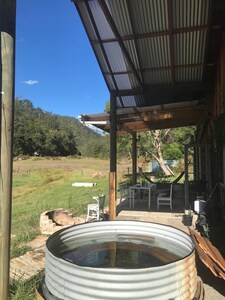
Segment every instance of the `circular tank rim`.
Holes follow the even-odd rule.
[[[137,270],[158,268],[156,269],[163,268],[166,266],[183,260],[190,256],[194,251],[195,253],[195,247],[191,238],[189,234],[180,229],[170,225],[158,223],[156,222],[149,222],[133,220],[112,220],[114,221],[109,221],[104,222],[104,224],[107,222],[107,224],[111,224],[115,223],[120,224],[125,224],[123,223],[132,224],[134,223],[139,224],[153,224],[161,226],[159,227],[164,227],[171,228],[175,231],[179,232],[183,235],[189,240],[192,245],[192,249],[188,254],[183,256],[175,261],[170,262],[161,266],[152,267],[146,268],[131,269],[121,268],[110,269],[110,272],[113,272],[119,269],[125,272],[127,271],[130,273],[132,269],[133,271],[137,272]],[[102,226],[103,222],[101,221],[94,221],[96,222],[91,222],[74,225],[70,226],[66,228],[63,228],[54,233],[50,236],[49,237],[46,242],[46,248],[49,252],[51,256],[52,255],[64,261],[66,264],[76,266],[76,268],[87,269],[93,269],[105,271],[107,272],[107,268],[97,268],[84,266],[80,266],[74,263],[72,263],[58,256],[52,252],[49,248],[51,242],[54,238],[55,236],[58,237],[65,231],[82,226],[84,226],[87,224],[102,224],[98,226]]]
[[[111,221],[86,223],[69,227],[58,231],[49,237],[46,243],[46,253],[45,284],[52,295],[64,300],[72,300],[77,299],[93,300],[106,299],[111,300],[152,299],[157,300],[168,299],[193,299],[197,289],[197,273],[195,261],[195,256],[194,245],[190,235],[181,230],[169,225],[139,221]],[[60,254],[71,246],[77,245],[76,235],[81,237],[84,232],[85,238],[79,239],[81,244],[92,238],[98,237],[99,232],[107,234],[122,235],[140,235],[140,239],[145,236],[145,232],[148,232],[148,236],[152,236],[152,230],[159,233],[158,237],[165,236],[175,242],[184,243],[184,248],[178,251],[184,255],[179,260],[160,266],[134,269],[112,268],[100,268],[79,266],[60,258],[58,258],[51,253],[51,249],[55,249]],[[93,234],[97,231],[97,235]],[[117,230],[115,234],[115,227]]]

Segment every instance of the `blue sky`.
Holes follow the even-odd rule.
[[[29,99],[35,107],[39,107],[46,111],[56,114],[71,116],[76,117],[83,113],[92,113],[101,112],[105,109],[105,104],[109,99],[109,93],[103,77],[80,19],[73,2],[69,0],[17,0],[16,53],[15,96],[21,99]]]

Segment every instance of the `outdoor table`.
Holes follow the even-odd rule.
[[[136,185],[130,186],[129,189],[129,196],[130,204],[130,208],[134,208],[135,192],[136,191],[147,191],[148,193],[148,210],[150,210],[151,198],[151,190],[155,185],[156,184],[152,184],[145,186],[143,186],[138,184]]]

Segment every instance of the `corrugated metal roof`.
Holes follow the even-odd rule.
[[[91,12],[96,26],[99,33],[100,37],[102,40],[107,39],[115,38],[115,35],[114,35],[112,30],[108,23],[108,22],[104,13],[101,9],[100,5],[99,5],[98,1],[88,1],[86,5],[87,11],[89,6]],[[85,22],[86,24],[86,19]]]
[[[109,59],[110,64],[111,66],[112,72],[124,72],[129,71],[126,69],[128,69],[126,65],[125,59],[120,48],[118,43],[116,42],[111,42],[113,43],[108,43],[104,44],[104,48],[106,52],[106,54]]]
[[[175,72],[175,81],[181,83],[194,83],[199,82],[200,84],[203,76],[203,66],[202,68],[198,67],[200,68],[187,68],[177,69]]]
[[[132,27],[130,21],[128,8],[127,10],[127,4],[126,0],[121,0],[123,1],[110,1],[109,8],[111,12],[115,19],[115,24],[116,22],[119,31],[122,36],[127,35],[131,35],[132,33]]]
[[[174,65],[179,66],[193,65],[198,64],[202,64],[204,63],[205,55],[205,48],[201,46],[206,44],[206,40],[207,30],[205,29],[206,30],[201,30],[190,32],[175,34],[174,37]]]
[[[145,83],[149,85],[150,86],[157,86],[164,85],[162,86],[168,85],[172,82],[171,73],[169,70],[164,70],[166,71],[159,71],[149,72],[145,72],[144,75]]]
[[[219,38],[212,41],[215,35],[220,34],[222,16],[225,14],[225,8],[221,9],[221,3],[217,0],[119,0],[73,0],[83,22],[97,59],[110,92],[114,91],[117,95],[116,99],[117,107],[135,107],[161,105],[186,101],[201,101],[206,98],[207,90],[214,85],[213,80],[207,81],[207,78],[213,79],[214,75],[216,62],[216,51],[210,51],[209,47],[219,47]],[[213,25],[213,34],[210,33]]]
[[[199,1],[193,0],[174,0],[172,1],[173,13],[173,29],[177,29],[202,26],[208,26],[209,18],[209,8],[210,0],[197,0]]]
[[[130,5],[133,19],[134,19],[134,25],[136,29],[136,34],[143,34],[151,32],[162,32],[168,30],[168,17],[167,0],[154,0],[152,1],[147,0],[143,1],[130,1]]]
[[[166,67],[170,66],[171,62],[170,63],[169,37],[167,36],[157,36],[150,39],[140,39],[137,44],[138,46],[138,52],[140,53],[141,63],[142,68],[155,68]]]

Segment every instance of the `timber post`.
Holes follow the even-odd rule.
[[[136,184],[137,182],[137,136],[136,132],[134,133],[132,133],[132,184]]]
[[[1,76],[0,85],[0,292],[1,300],[8,300],[9,296],[10,261],[10,246],[11,224],[12,185],[12,153],[13,121],[14,93],[15,61],[15,40],[16,6],[16,0],[1,0],[0,3],[0,69]]]
[[[115,220],[116,216],[116,207],[117,187],[116,189],[117,183],[117,177],[116,179],[117,171],[117,162],[116,164],[117,156],[116,145],[117,141],[116,137],[117,133],[117,128],[116,107],[116,96],[115,92],[111,92],[110,97],[110,164],[109,185],[109,219],[111,220]]]
[[[186,210],[190,209],[189,196],[189,184],[188,182],[189,178],[188,173],[188,145],[185,145],[184,148],[184,158],[185,174],[185,181],[184,185],[185,191],[185,208]]]

